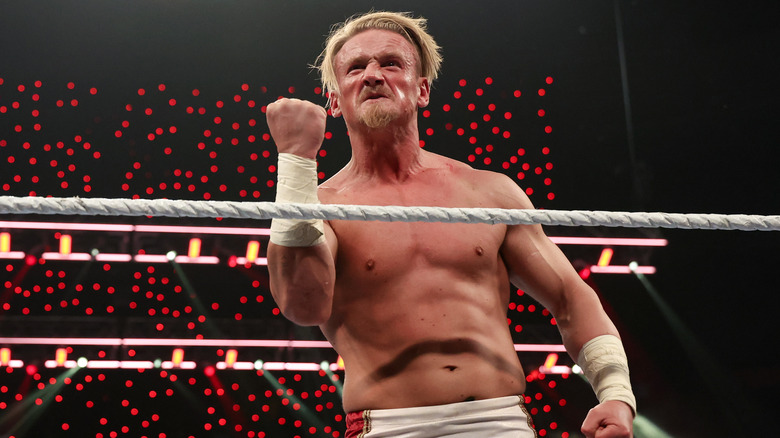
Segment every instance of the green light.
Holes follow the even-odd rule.
[[[257,360],[254,362],[254,366],[255,370],[260,370],[263,368],[264,362],[261,360]]]
[[[176,258],[177,254],[175,251],[169,251],[166,255],[167,259],[170,261],[172,261]]]
[[[321,369],[324,370],[329,370],[330,366],[329,362],[325,361],[322,361],[320,364]]]
[[[88,359],[84,357],[80,357],[77,361],[77,365],[82,368],[86,367],[88,364]]]

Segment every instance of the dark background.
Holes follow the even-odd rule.
[[[165,83],[170,95],[187,105],[191,88],[201,89],[203,100],[229,99],[243,82],[268,91],[254,96],[260,106],[283,94],[325,102],[310,91],[317,85],[317,76],[306,67],[315,60],[330,25],[356,12],[377,9],[412,11],[429,19],[429,30],[444,49],[443,72],[433,91],[430,120],[421,123],[442,133],[425,139],[427,149],[465,161],[474,146],[440,128],[445,121],[460,124],[475,118],[465,110],[442,113],[441,103],[461,104],[451,97],[454,90],[472,91],[489,75],[495,82],[485,93],[516,114],[503,124],[521,132],[521,142],[552,147],[554,200],[547,199],[538,180],[517,181],[535,185],[534,203],[542,208],[713,213],[780,214],[777,145],[777,87],[778,7],[769,2],[590,1],[495,1],[361,2],[139,1],[78,1],[3,2],[0,14],[0,106],[16,100],[16,85],[42,80],[42,97],[67,96],[66,82],[74,81],[80,94],[79,111],[50,111],[44,131],[52,138],[86,132],[126,151],[83,163],[96,182],[91,193],[61,187],[51,178],[33,188],[29,183],[10,184],[13,173],[38,172],[8,165],[5,154],[26,158],[19,148],[30,129],[15,134],[11,126],[27,122],[10,113],[0,115],[0,137],[8,141],[1,150],[0,182],[12,185],[1,194],[23,196],[35,189],[37,195],[76,196],[201,198],[189,193],[145,193],[137,177],[127,191],[119,188],[132,157],[142,161],[149,180],[166,180],[173,165],[197,169],[204,158],[184,147],[198,142],[180,135],[174,147],[189,151],[169,159],[134,138],[131,127],[120,141],[112,137],[126,104],[148,105],[135,91]],[[780,242],[777,232],[581,229],[550,228],[548,233],[605,236],[665,237],[670,246],[638,255],[659,272],[646,277],[669,308],[662,312],[638,279],[632,276],[593,276],[593,283],[603,297],[626,342],[640,413],[672,436],[756,436],[778,430],[777,417],[771,408],[778,388],[776,312],[774,271]],[[334,134],[320,167],[328,176],[346,162],[349,151],[340,121],[331,119],[328,127]],[[554,133],[540,136],[534,110],[543,104]],[[195,119],[181,119],[179,132],[198,132],[203,129]],[[211,188],[215,200],[244,200],[232,188],[223,194]],[[244,153],[225,151],[224,158],[251,166]],[[213,177],[230,185],[236,163]],[[673,313],[686,328],[674,330],[667,319]],[[273,200],[273,190],[263,186],[259,200]],[[492,166],[477,161],[474,166],[499,170],[499,151]],[[522,90],[527,99],[511,100],[514,89]],[[100,91],[93,99],[86,91],[92,85]],[[166,113],[162,110],[155,113],[160,124]],[[255,111],[259,126],[264,125],[261,112]],[[543,98],[535,93],[540,87],[548,90]]]

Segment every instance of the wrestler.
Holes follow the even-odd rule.
[[[603,310],[594,291],[584,283],[558,248],[545,236],[540,225],[515,225],[363,222],[359,221],[273,220],[268,255],[271,291],[284,316],[299,325],[318,325],[345,362],[343,404],[347,414],[348,437],[535,436],[519,396],[526,390],[525,379],[506,321],[511,281],[553,313],[567,351],[583,368],[601,402],[588,413],[581,430],[589,437],[632,437],[632,419],[636,411],[625,357],[617,330]],[[352,150],[351,160],[334,176],[317,188],[315,158],[324,138],[327,110],[310,102],[284,98],[267,106],[267,121],[279,153],[277,202],[532,209],[532,203],[511,179],[501,174],[479,170],[420,148],[416,113],[429,103],[431,84],[436,77],[441,59],[438,46],[425,29],[425,20],[404,14],[380,12],[354,17],[333,30],[319,64],[333,117],[345,119]]]

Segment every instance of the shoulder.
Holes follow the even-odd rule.
[[[464,187],[463,188],[480,195],[485,206],[510,209],[534,209],[533,205],[524,191],[515,181],[505,174],[493,171],[476,169],[467,164],[441,155],[431,154],[438,163],[439,167],[446,169],[448,177],[460,182]]]
[[[464,164],[464,168],[461,168],[458,172],[458,176],[468,183],[474,190],[483,194],[490,203],[499,208],[514,209],[534,209],[533,205],[524,191],[515,181],[505,174],[493,171],[476,169]]]
[[[318,187],[318,198],[323,203],[341,203],[339,197],[345,189],[349,186],[351,181],[345,174],[344,168],[323,182]]]

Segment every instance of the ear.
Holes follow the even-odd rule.
[[[342,113],[340,109],[338,98],[338,93],[334,91],[330,91],[330,107],[331,115],[335,118],[340,117]]]
[[[422,108],[426,107],[429,103],[430,97],[430,84],[428,79],[422,76],[419,80],[419,91],[420,91],[417,104],[418,104],[418,107]]]

